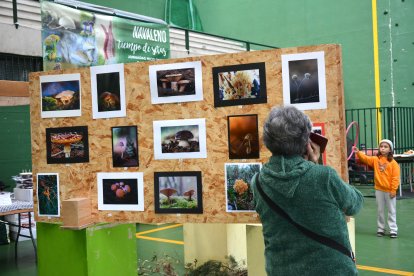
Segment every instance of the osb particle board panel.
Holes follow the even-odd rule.
[[[254,212],[227,213],[225,203],[224,163],[255,162],[266,162],[271,154],[260,141],[260,159],[238,160],[228,160],[227,115],[258,114],[259,126],[259,134],[261,138],[263,122],[272,106],[283,104],[281,54],[321,51],[325,51],[327,109],[305,111],[314,122],[325,123],[325,131],[329,141],[327,148],[327,163],[336,169],[343,178],[347,179],[346,160],[344,105],[340,45],[321,45],[313,46],[197,57],[141,63],[125,64],[127,118],[92,119],[92,106],[89,68],[31,73],[30,78],[33,173],[59,173],[60,181],[60,199],[64,200],[72,198],[87,197],[91,199],[93,220],[97,222],[131,222],[154,223],[168,222],[221,223],[252,223],[260,221]],[[251,63],[266,62],[267,103],[263,104],[214,108],[212,67]],[[148,65],[198,60],[202,62],[203,101],[174,104],[162,104],[152,105],[150,97]],[[207,142],[207,159],[154,160],[153,139],[153,120],[189,119],[191,118],[206,118]],[[154,214],[154,171],[189,171],[202,171],[203,199],[203,214]],[[143,172],[144,178],[145,212],[119,211],[98,211],[96,173],[101,172],[136,172]],[[81,73],[82,117],[40,119],[40,98],[39,75]],[[46,164],[45,129],[52,127],[79,126],[88,125],[90,162],[74,164]],[[139,167],[125,168],[112,168],[111,126],[134,125],[138,125]],[[36,220],[46,222],[59,222],[62,218],[37,217],[37,197],[35,201]]]

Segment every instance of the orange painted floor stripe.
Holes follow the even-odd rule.
[[[173,224],[175,225],[164,226],[166,227],[157,228],[150,230],[136,233],[137,238],[139,236],[137,235],[142,235],[151,233],[161,231],[168,229],[179,227],[183,225],[184,224]]]
[[[359,265],[357,265],[357,268],[363,270],[373,271],[375,272],[386,273],[396,275],[410,276],[414,276],[414,272],[401,271],[397,270],[388,269],[375,267]]]
[[[167,243],[171,243],[180,245],[184,245],[184,242],[182,241],[170,240],[166,239],[156,238],[144,236],[136,235],[137,238],[142,239],[161,242]]]

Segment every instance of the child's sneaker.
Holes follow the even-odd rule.
[[[390,233],[390,238],[397,238],[398,237],[397,233]]]
[[[377,232],[377,237],[382,237],[386,234],[384,232],[380,231]]]

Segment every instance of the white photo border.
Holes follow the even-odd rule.
[[[92,101],[92,113],[93,119],[108,118],[122,117],[126,117],[126,104],[125,87],[124,64],[112,64],[108,65],[95,66],[91,67],[90,68],[91,87]],[[121,109],[113,111],[104,111],[98,112],[98,103],[97,78],[97,74],[108,73],[113,73],[118,71],[119,75],[120,95],[120,105]]]
[[[154,159],[177,159],[200,158],[207,158],[206,141],[206,125],[205,118],[198,118],[194,119],[169,120],[157,121],[153,121],[154,153]],[[161,128],[163,127],[186,126],[189,125],[198,125],[199,131],[199,144],[200,152],[192,152],[170,153],[162,153]]]
[[[59,178],[59,173],[37,173],[36,176],[36,184],[37,182],[36,189],[37,204],[38,203],[37,213],[39,217],[60,217],[60,198],[59,185],[60,187]],[[56,215],[50,214],[41,214],[40,212],[39,193],[38,195],[39,190],[38,185],[39,187],[39,176],[42,175],[56,175],[57,177],[56,182],[57,180],[57,189],[56,187],[57,198],[58,212]]]
[[[327,109],[326,85],[325,68],[325,58],[324,51],[317,52],[313,52],[281,55],[282,65],[283,96],[284,105],[292,105],[296,107],[301,110]],[[290,61],[303,60],[307,60],[309,59],[317,59],[318,73],[319,97],[319,102],[315,103],[300,103],[296,104],[291,102],[290,93],[289,62]]]
[[[72,74],[52,75],[45,75],[39,77],[40,86],[39,84],[40,90],[40,100],[41,118],[46,118],[69,117],[76,117],[81,116],[81,112],[82,104],[81,100],[82,96],[81,77],[80,73],[76,73]],[[47,111],[43,111],[43,102],[42,83],[51,82],[61,82],[64,81],[79,81],[79,109],[73,110],[67,110]]]
[[[124,172],[116,173],[102,172],[97,174],[97,179],[98,201],[98,210],[111,211],[144,211],[144,191],[143,172]],[[104,204],[103,195],[103,179],[137,179],[137,183],[138,203],[137,205],[125,204],[124,205],[120,204]]]
[[[202,101],[203,99],[202,73],[201,61],[194,61],[192,62],[187,62],[166,64],[156,65],[150,65],[149,68],[150,90],[151,96],[151,104],[177,103],[181,102]],[[195,94],[195,95],[172,96],[170,97],[158,97],[157,75],[157,71],[164,70],[184,69],[185,68],[194,68]]]
[[[229,210],[228,208],[228,204],[227,187],[228,186],[227,179],[227,166],[242,165],[259,165],[261,171],[262,165],[262,163],[258,162],[250,162],[248,163],[225,163],[224,166],[224,181],[225,189],[226,207],[226,212],[231,213],[235,213],[246,212],[250,213],[257,212],[254,210]],[[248,184],[251,185],[251,183]]]

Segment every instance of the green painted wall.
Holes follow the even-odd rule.
[[[37,222],[37,229],[38,259],[38,275],[83,276],[122,275],[137,276],[137,256],[135,232],[135,224],[105,225],[96,226],[81,230],[75,230],[61,229],[59,224],[41,223]]]
[[[378,25],[380,61],[380,70],[381,96],[382,106],[387,105],[392,106],[392,102],[397,106],[414,106],[414,74],[412,68],[414,61],[414,1],[408,0],[399,0],[397,1],[378,1]]]
[[[32,167],[31,159],[30,116],[30,111],[29,106],[25,106],[20,106],[0,107],[0,127],[1,131],[0,140],[0,180],[10,186],[7,190],[12,191],[12,188],[15,187],[15,183],[10,177],[16,175],[24,170],[30,171]]]
[[[309,1],[303,0],[285,1],[263,0],[259,1],[247,0],[211,0],[207,1],[199,0],[193,0],[198,9],[205,32],[247,40],[254,42],[281,47],[289,47],[333,43],[342,45],[343,72],[346,103],[346,108],[371,107],[375,106],[373,51],[371,5],[371,1],[363,1],[357,0],[343,1],[317,0]]]
[[[152,17],[164,20],[165,14],[165,10],[166,0],[153,0],[149,1],[143,0],[134,1],[112,0],[87,0],[82,2],[103,6],[120,10]]]
[[[291,1],[259,0],[178,0],[132,1],[88,0],[102,5],[106,5],[163,19],[172,24],[213,34],[269,45],[285,47],[333,43],[342,45],[343,72],[345,95],[345,105],[346,109],[375,107],[374,63],[372,13],[372,2],[377,5],[380,76],[380,94],[381,106],[414,106],[414,76],[409,67],[414,61],[414,33],[414,15],[414,0],[373,0],[369,1],[353,0],[332,1],[328,0],[295,0]],[[200,23],[193,26],[187,22],[192,20]],[[169,18],[170,14],[180,19]]]

